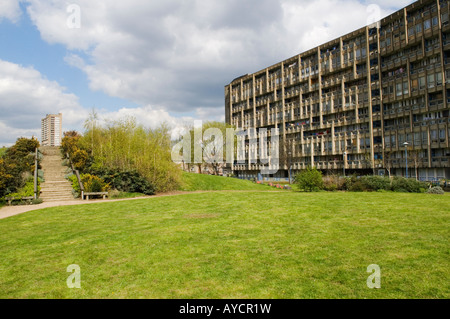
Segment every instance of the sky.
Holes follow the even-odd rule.
[[[20,137],[40,136],[40,121],[46,114],[63,113],[63,131],[74,130],[83,132],[83,123],[94,109],[102,121],[112,121],[131,116],[146,127],[154,128],[164,122],[170,126],[174,138],[185,124],[193,124],[194,120],[224,120],[224,87],[240,75],[255,72],[378,20],[413,2],[409,0],[312,0],[126,0],[0,0],[0,146],[10,146]]]

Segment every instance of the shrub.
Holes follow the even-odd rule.
[[[147,195],[155,195],[155,188],[145,177],[141,176],[138,172],[134,170],[126,171],[120,171],[103,168],[90,171],[98,176],[101,176],[103,180],[113,188],[123,192],[136,193],[141,193]]]
[[[323,178],[324,190],[329,191],[337,191],[339,188],[340,183],[339,178],[340,177],[334,176],[327,176]]]
[[[362,181],[361,180],[357,180],[354,182],[352,182],[351,187],[350,185],[349,191],[354,192],[362,192],[367,190],[364,185]]]
[[[85,192],[104,192],[109,190],[110,185],[106,183],[103,179],[97,176],[89,174],[81,174],[80,176]],[[73,193],[74,197],[78,197],[81,195],[81,191],[76,175],[69,175],[68,179],[72,182]]]
[[[407,179],[402,177],[394,177],[393,181],[392,179],[391,190],[392,190],[396,192],[404,192],[417,193],[421,193],[421,189],[425,188],[426,184],[423,182],[418,181],[414,179],[410,178]]]
[[[88,174],[84,174],[82,178],[81,178],[84,188],[86,192],[100,192],[107,191],[108,187],[108,186],[100,177],[93,175]]]
[[[365,189],[372,191],[385,190],[390,190],[391,186],[391,182],[389,178],[390,177],[376,176],[364,176],[361,180],[362,183]]]
[[[22,188],[17,192],[8,194],[4,197],[12,197],[16,199],[21,199],[24,197],[29,197],[34,196],[34,182],[33,178],[29,178],[31,179],[28,179],[24,187]],[[40,190],[40,187],[38,184],[38,194]]]
[[[35,199],[33,199],[32,202],[33,205],[35,205],[43,203],[43,200],[39,198]]]
[[[307,169],[301,172],[295,176],[295,181],[299,186],[302,189],[306,191],[312,191],[319,190],[323,189],[324,185],[322,177],[322,173],[315,168],[308,167]]]
[[[444,195],[445,193],[443,189],[439,186],[436,186],[431,188],[426,192],[429,194],[433,194]]]

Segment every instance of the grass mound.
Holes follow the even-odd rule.
[[[179,190],[186,191],[215,190],[217,191],[224,190],[273,190],[273,188],[263,185],[256,184],[251,181],[228,177],[199,174],[183,172],[182,179],[182,184]]]

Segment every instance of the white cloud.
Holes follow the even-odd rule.
[[[217,1],[205,0],[177,1],[173,0],[144,2],[140,0],[117,1],[102,1],[78,0],[81,20],[79,29],[72,29],[67,26],[67,1],[29,0],[28,13],[47,42],[65,44],[69,50],[83,50],[90,58],[85,61],[75,54],[70,57],[71,64],[77,66],[87,74],[91,89],[105,92],[109,95],[129,100],[140,105],[162,105],[165,110],[180,112],[211,108],[223,107],[223,87],[234,78],[242,74],[253,72],[291,56],[366,25],[369,16],[368,5],[355,0],[323,0],[309,1],[279,0]],[[388,15],[388,11],[380,7],[381,16]]]
[[[125,114],[134,116],[152,127],[164,120],[178,127],[180,119],[194,117],[202,119],[224,119],[224,86],[237,76],[254,72],[366,25],[371,13],[366,10],[372,2],[380,6],[380,18],[413,1],[403,0],[395,3],[385,0],[372,1],[342,0],[229,0],[225,1],[195,0],[179,1],[175,0],[157,1],[127,0],[77,0],[80,10],[80,28],[72,28],[67,23],[71,13],[66,10],[71,1],[61,0],[21,0],[27,3],[27,13],[46,42],[64,44],[69,50],[65,62],[86,72],[91,89],[134,102],[142,107],[103,111],[112,119]],[[22,108],[29,104],[34,113],[54,112],[65,103],[79,106],[76,97],[67,93],[57,84],[46,80],[35,70],[16,66],[19,74],[33,73],[30,79],[10,77],[14,83],[1,82],[0,90],[8,88],[8,105],[14,105],[14,98],[21,97]],[[0,7],[0,16],[17,19],[18,0],[2,0]],[[21,88],[20,79],[28,86],[28,91]],[[85,109],[73,116],[87,115]]]
[[[19,19],[21,15],[21,11],[18,0],[1,0],[0,5],[0,21],[1,23],[2,19],[7,19],[13,22],[17,22]]]
[[[1,60],[0,61],[0,124],[1,128],[0,145],[9,144],[14,141],[18,137],[22,136],[29,137],[33,135],[40,138],[40,121],[46,114],[62,112],[64,125],[69,128],[73,126],[78,127],[86,117],[87,113],[78,103],[78,97],[72,94],[65,92],[65,88],[60,86],[58,83],[48,80],[32,67],[27,67]]]

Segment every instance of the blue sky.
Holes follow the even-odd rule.
[[[239,75],[254,72],[365,25],[373,12],[368,11],[369,5],[375,4],[381,18],[413,1],[391,1],[323,0],[310,1],[300,0],[239,0],[218,1],[206,0],[178,1],[174,0],[158,1],[80,0],[71,2],[56,0],[1,0],[0,9],[0,145],[11,145],[20,136],[40,136],[40,119],[48,113],[63,112],[63,130],[83,130],[83,123],[94,106],[103,120],[117,120],[126,116],[133,116],[145,126],[155,127],[164,121],[172,127],[174,134],[183,126],[194,120],[224,120],[224,86]],[[68,18],[79,18],[79,28],[71,28]],[[71,4],[79,8],[79,16],[67,10]]]

